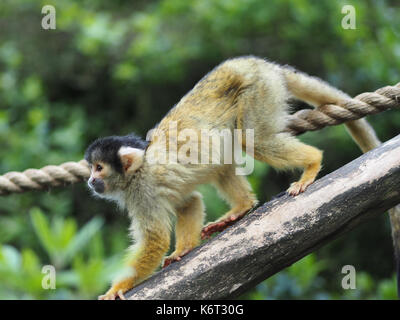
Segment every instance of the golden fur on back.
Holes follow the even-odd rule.
[[[125,191],[118,194],[118,200],[127,209],[132,220],[132,235],[136,242],[128,258],[128,264],[133,271],[131,275],[115,283],[104,297],[109,298],[127,290],[149,276],[161,262],[170,242],[170,219],[174,214],[177,219],[175,228],[176,236],[175,251],[165,260],[170,262],[176,260],[199,244],[201,232],[207,235],[241,217],[255,205],[257,201],[246,178],[236,174],[237,163],[227,164],[221,162],[206,164],[183,163],[177,159],[160,163],[153,163],[156,157],[168,159],[182,147],[196,158],[209,151],[222,152],[214,143],[201,144],[203,137],[200,131],[207,129],[234,131],[236,129],[253,130],[254,136],[251,142],[243,136],[242,145],[243,151],[250,150],[256,159],[266,162],[276,168],[301,168],[303,173],[299,181],[292,183],[288,190],[289,194],[296,195],[304,191],[315,179],[321,167],[322,152],[318,149],[300,142],[297,138],[283,132],[286,126],[288,111],[288,100],[293,97],[304,101],[316,107],[328,103],[337,103],[348,98],[346,94],[317,78],[309,76],[290,67],[281,66],[256,57],[240,57],[223,62],[199,81],[169,112],[150,135],[150,142],[145,154],[143,164],[129,181],[129,186]],[[212,183],[231,206],[230,210],[219,219],[203,228],[204,208],[201,196],[195,190],[198,184]],[[371,131],[367,123],[363,120],[350,123],[348,129],[360,144],[368,145]],[[187,128],[197,139],[179,139],[170,132],[183,133]]]

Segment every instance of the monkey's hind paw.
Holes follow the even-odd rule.
[[[221,232],[241,219],[246,213],[245,211],[245,213],[238,215],[233,215],[226,218],[226,219],[214,222],[207,225],[203,228],[201,234],[201,240],[208,239],[216,232]]]
[[[162,268],[164,268],[171,264],[172,263],[179,261],[183,258],[182,257],[189,253],[191,250],[192,249],[188,249],[183,251],[178,254],[176,254],[174,253],[169,256],[165,258],[163,263]]]
[[[292,196],[296,196],[301,193],[303,193],[306,189],[313,181],[309,181],[303,182],[298,181],[291,184],[287,191],[288,194]]]

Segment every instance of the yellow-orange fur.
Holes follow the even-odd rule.
[[[288,110],[287,100],[292,97],[306,101],[316,107],[328,103],[337,103],[348,98],[346,94],[330,86],[324,82],[288,67],[283,67],[255,57],[243,57],[225,61],[202,79],[166,116],[152,132],[150,142],[144,157],[143,163],[124,192],[118,195],[120,201],[124,203],[132,219],[132,235],[136,241],[128,263],[134,273],[115,283],[106,296],[113,298],[119,291],[123,293],[150,275],[160,264],[169,246],[170,217],[176,215],[176,247],[169,259],[178,258],[199,244],[204,217],[204,207],[200,195],[194,191],[199,184],[213,183],[231,206],[231,210],[220,218],[219,221],[242,215],[254,206],[257,201],[245,177],[235,174],[235,164],[184,164],[180,163],[150,164],[155,152],[166,157],[177,150],[171,150],[176,142],[178,149],[188,141],[176,141],[170,134],[171,124],[179,133],[186,129],[195,130],[201,143],[200,129],[254,130],[254,157],[276,168],[300,168],[304,170],[300,180],[291,185],[287,192],[296,195],[304,191],[315,179],[321,167],[322,151],[305,144],[284,131],[286,125]],[[369,128],[366,122],[360,121],[350,124],[349,129],[355,138],[360,137],[359,142],[369,138]],[[193,145],[193,151],[199,157],[204,150]],[[244,140],[243,147],[252,143]]]

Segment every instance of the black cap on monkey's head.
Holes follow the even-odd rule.
[[[90,165],[98,161],[106,162],[112,166],[114,170],[120,173],[123,173],[123,165],[121,162],[120,154],[119,153],[122,147],[128,147],[141,150],[145,150],[148,144],[148,142],[142,139],[134,134],[130,134],[125,136],[112,136],[101,138],[96,139],[94,142],[90,144],[85,153],[85,159]]]

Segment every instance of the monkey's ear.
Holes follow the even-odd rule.
[[[144,154],[144,150],[131,147],[121,147],[118,153],[118,154],[120,158],[123,169],[125,173],[132,173],[136,171],[143,163]]]

